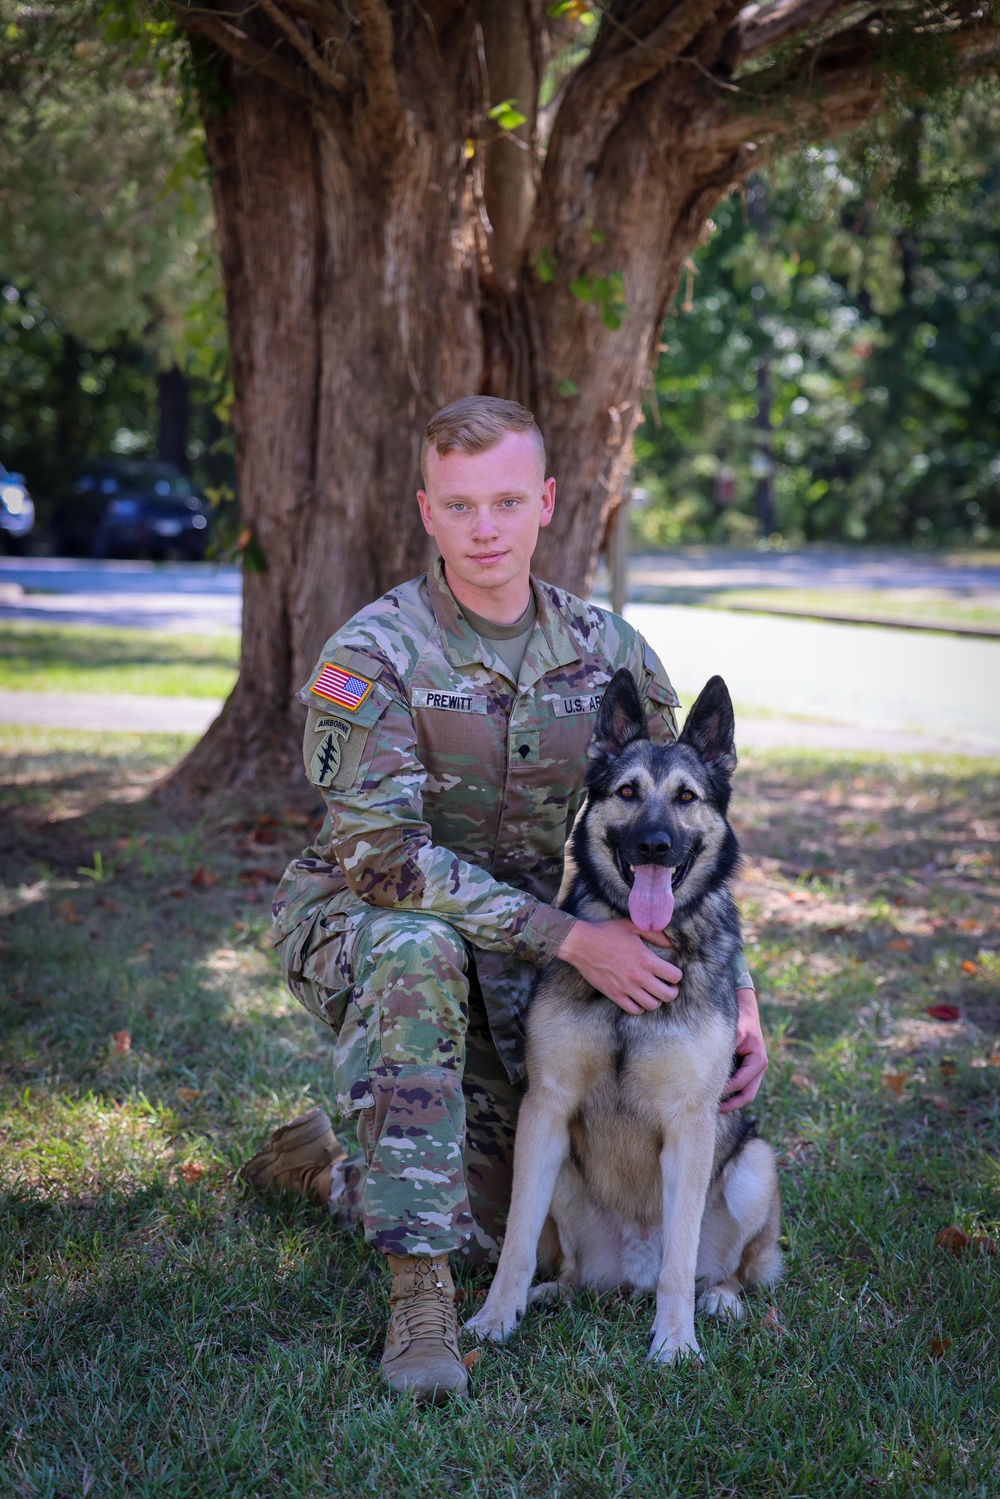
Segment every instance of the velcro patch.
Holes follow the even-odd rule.
[[[328,662],[323,665],[309,689],[313,693],[350,711],[356,711],[371,691],[373,686],[373,681]]]
[[[604,693],[593,693],[552,699],[552,708],[556,717],[568,717],[583,714],[596,713],[600,706]]]
[[[426,689],[420,689],[412,692],[412,703],[414,707],[439,709],[467,713],[487,714],[488,710],[486,695],[456,693]]]

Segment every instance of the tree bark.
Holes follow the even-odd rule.
[[[171,463],[185,473],[188,468],[187,450],[189,427],[189,403],[188,380],[178,367],[174,366],[157,376],[158,421],[157,455],[160,460]]]
[[[181,787],[203,789],[298,775],[302,714],[296,698],[326,638],[365,603],[428,565],[428,546],[415,505],[421,437],[432,412],[474,390],[521,400],[536,411],[559,487],[556,517],[535,555],[538,574],[586,594],[603,536],[625,489],[644,388],[667,304],[715,202],[741,180],[802,119],[827,137],[876,108],[882,87],[880,42],[841,0],[782,0],[770,9],[709,0],[608,0],[589,54],[544,113],[551,136],[542,152],[539,89],[552,28],[545,0],[401,0],[259,0],[169,1],[183,26],[221,53],[220,87],[205,114],[232,354],[237,473],[245,559],[243,640],[239,681],[218,720],[176,773]],[[957,51],[979,21],[972,1],[955,18],[928,6]],[[730,81],[743,58],[760,56],[781,40],[780,59],[739,86]],[[513,98],[525,123],[505,132],[488,110]]]

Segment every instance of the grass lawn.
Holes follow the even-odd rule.
[[[946,629],[958,626],[985,628],[1000,631],[1000,599],[995,595],[954,596],[941,590],[892,589],[844,589],[808,590],[772,589],[739,589],[720,591],[711,598],[715,607],[738,607],[798,613],[808,617],[834,616],[891,622],[901,620],[939,626]]]
[[[227,696],[236,678],[240,643],[237,634],[186,635],[152,631],[7,622],[0,625],[0,690],[104,695],[127,694],[218,698]]]
[[[898,621],[918,623],[945,631],[974,627],[1000,633],[1000,597],[995,593],[970,593],[966,596],[941,589],[816,588],[800,589],[780,587],[718,587],[701,584],[694,572],[689,586],[658,584],[655,570],[643,567],[640,558],[630,574],[630,596],[634,602],[642,602],[800,615],[808,619],[825,619],[871,621],[891,625]]]
[[[643,1362],[652,1302],[616,1295],[531,1314],[508,1349],[485,1349],[471,1373],[472,1399],[444,1411],[421,1411],[379,1393],[376,1367],[385,1325],[385,1276],[355,1235],[333,1233],[328,1215],[301,1204],[256,1198],[233,1183],[232,1172],[272,1126],[329,1095],[332,1039],[283,992],[266,938],[270,889],[287,856],[307,842],[313,804],[292,794],[270,804],[241,798],[186,812],[147,795],[185,746],[183,739],[0,729],[4,782],[0,798],[0,952],[6,1000],[0,1011],[0,1274],[0,1493],[4,1496],[400,1496],[700,1496],[995,1495],[1000,1484],[997,1258],[988,1251],[1000,1217],[1000,1051],[997,848],[1000,763],[817,756],[746,757],[737,779],[735,816],[748,855],[741,895],[773,1061],[757,1111],[780,1155],[788,1278],[773,1292],[752,1297],[742,1328],[699,1324],[705,1364],[665,1371]],[[961,1255],[934,1241],[949,1226],[970,1237]],[[462,1285],[467,1308],[489,1281],[479,1272]],[[954,1005],[958,1020],[932,1019],[930,1004]]]

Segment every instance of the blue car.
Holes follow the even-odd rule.
[[[31,532],[35,518],[35,509],[22,474],[9,471],[0,463],[0,537],[5,538],[9,551],[20,552],[24,538]]]
[[[58,504],[52,523],[59,552],[96,557],[149,557],[157,561],[167,558],[198,560],[204,556],[209,534],[210,514],[208,505],[179,470],[171,464],[141,459],[95,460],[80,473],[69,495]]]

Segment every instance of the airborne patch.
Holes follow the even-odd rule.
[[[331,785],[341,765],[342,751],[342,740],[346,740],[351,732],[351,725],[335,718],[322,718],[314,726],[317,730],[330,729],[320,741],[313,753],[310,768],[310,781],[319,786]]]

